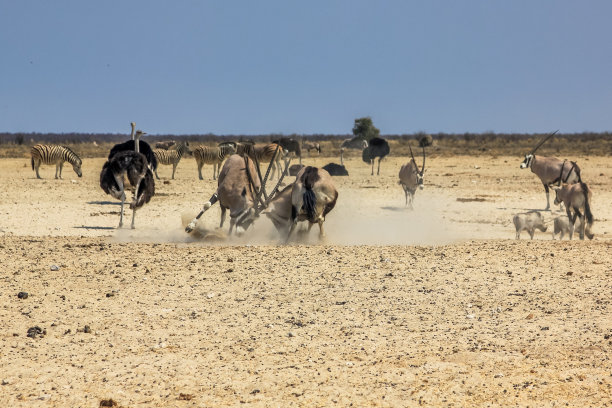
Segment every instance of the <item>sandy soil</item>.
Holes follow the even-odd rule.
[[[610,307],[612,288],[612,213],[612,162],[606,157],[577,158],[593,191],[594,241],[551,241],[551,232],[537,232],[534,241],[514,241],[513,213],[545,207],[545,194],[535,175],[519,168],[519,157],[429,157],[425,190],[417,192],[414,211],[406,210],[396,175],[405,159],[391,158],[382,163],[381,176],[370,176],[370,168],[355,158],[348,162],[350,177],[336,178],[340,201],[326,221],[327,241],[318,243],[316,228],[306,240],[280,246],[271,224],[264,216],[242,237],[209,245],[184,234],[182,223],[195,214],[216,188],[212,179],[198,180],[194,159],[186,158],[178,167],[176,180],[168,180],[172,168],[161,168],[156,197],[136,215],[136,230],[117,229],[119,204],[97,186],[102,159],[85,160],[83,178],[78,179],[70,167],[64,168],[64,180],[53,180],[54,168],[44,166],[37,181],[27,159],[0,159],[0,260],[0,406],[96,407],[110,398],[120,406],[309,406],[612,406],[612,317]],[[219,222],[219,208],[212,208],[202,219],[202,227],[213,229]],[[28,329],[37,326],[46,334],[28,338]],[[306,164],[323,165],[330,159],[312,158]],[[547,220],[562,212],[544,213]],[[205,167],[205,176],[211,178],[212,168]]]

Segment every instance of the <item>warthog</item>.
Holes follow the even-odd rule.
[[[559,239],[562,240],[565,234],[569,235],[570,229],[570,221],[567,215],[562,215],[564,216],[559,216],[554,219],[554,230],[552,234],[552,239],[554,240],[556,235],[560,233]],[[577,221],[579,230],[581,230],[582,226],[582,220],[579,218]]]
[[[521,231],[526,230],[529,234],[531,239],[533,239],[535,229],[538,229],[543,232],[547,232],[547,227],[544,223],[544,220],[540,212],[536,211],[531,212],[523,213],[516,214],[513,218],[513,222],[515,226],[516,230],[516,239],[520,239],[520,235]]]

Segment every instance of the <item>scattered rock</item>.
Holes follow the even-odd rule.
[[[27,332],[27,337],[34,338],[38,337],[36,336],[43,337],[45,334],[46,336],[46,330],[39,327],[40,326],[35,326],[30,328],[29,328]]]
[[[531,313],[527,315],[526,318],[528,320],[530,320],[534,318],[534,314],[532,313]]]
[[[58,271],[60,269],[59,266],[55,265],[51,265],[50,270],[53,271]]]
[[[19,299],[27,299],[29,295],[27,292],[19,292],[18,295],[17,295]]]
[[[89,333],[88,334],[92,333],[91,329],[89,325],[85,325],[83,329],[84,334],[85,333]]]
[[[179,400],[189,401],[193,399],[194,397],[194,395],[192,394],[180,393],[178,399]]]
[[[112,399],[101,400],[99,404],[99,407],[117,407],[119,406],[118,403],[111,398]]]

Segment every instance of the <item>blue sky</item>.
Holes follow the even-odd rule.
[[[562,133],[612,130],[612,37],[609,30],[612,1],[517,0],[343,1],[181,1],[0,0],[0,132],[129,132],[130,120],[151,134],[350,133],[355,118],[370,115],[382,134],[425,132],[545,132],[559,128]]]

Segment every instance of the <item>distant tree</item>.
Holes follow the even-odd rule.
[[[368,141],[375,137],[379,137],[381,131],[373,125],[373,120],[369,117],[363,117],[361,118],[355,119],[354,125],[352,131],[354,136]]]

